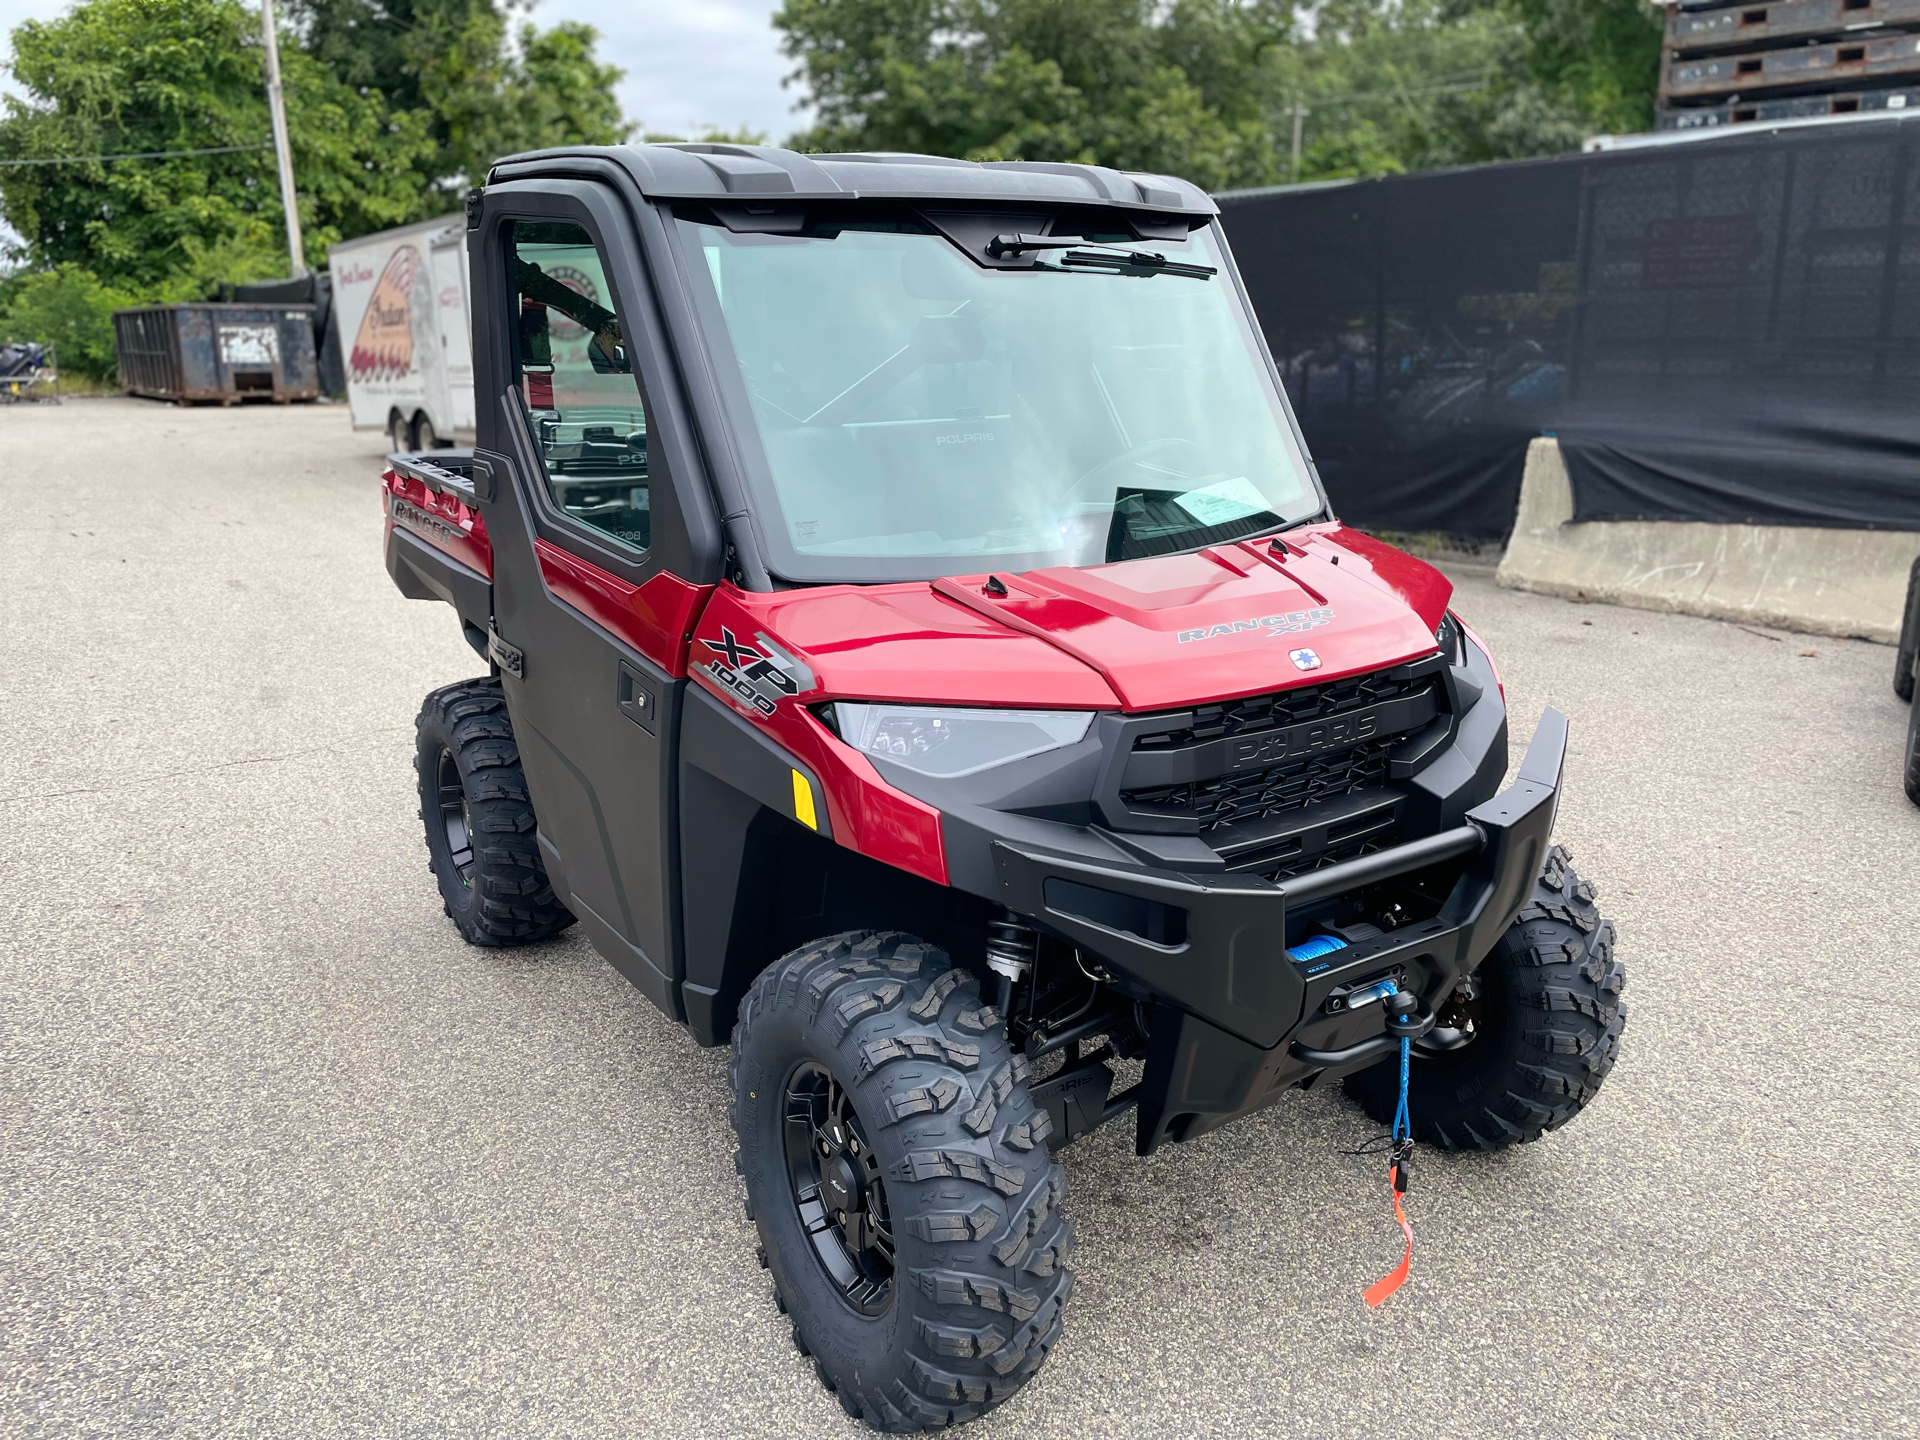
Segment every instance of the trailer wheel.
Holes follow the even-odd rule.
[[[850,932],[796,950],[762,974],[742,1003],[731,1043],[732,1119],[739,1145],[736,1161],[779,1307],[792,1318],[794,1340],[847,1412],[886,1432],[919,1431],[972,1419],[1003,1401],[1035,1374],[1058,1337],[1071,1284],[1072,1226],[1058,1213],[1065,1182],[1046,1145],[1051,1122],[1028,1094],[1026,1060],[1009,1049],[1000,1018],[980,997],[976,980],[938,949],[903,933]]]
[[[575,918],[556,897],[537,849],[535,820],[500,682],[479,679],[444,687],[427,696],[417,721],[416,771],[429,858],[447,913],[468,943],[484,946],[515,946],[546,938],[572,924]]]
[[[1573,872],[1567,850],[1554,846],[1529,901],[1483,963],[1468,990],[1442,1002],[1441,1023],[1452,1028],[1472,1027],[1474,1038],[1460,1049],[1432,1054],[1414,1051],[1409,1080],[1409,1112],[1415,1138],[1440,1148],[1492,1150],[1535,1139],[1573,1119],[1594,1099],[1616,1060],[1627,1013],[1620,996],[1625,983],[1624,965],[1613,958],[1614,928],[1594,907],[1594,889]],[[1345,1079],[1345,1090],[1381,1124],[1390,1124],[1398,1101],[1399,1061],[1396,1057]]]
[[[413,428],[414,448],[419,451],[427,451],[440,448],[442,442],[429,416],[422,412],[416,414]]]
[[[1894,687],[1900,699],[1911,702],[1915,698],[1916,658],[1920,651],[1920,556],[1912,564],[1896,656]]]
[[[393,452],[410,452],[414,449],[410,427],[405,416],[396,410],[390,414],[387,428],[389,441]]]

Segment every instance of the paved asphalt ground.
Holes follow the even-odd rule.
[[[735,1195],[721,1053],[698,1050],[572,934],[526,952],[467,949],[443,917],[426,869],[409,768],[412,718],[425,691],[478,670],[447,611],[399,598],[379,563],[378,438],[351,435],[342,409],[187,411],[112,399],[0,415],[0,1435],[841,1437],[856,1433],[790,1344]],[[1920,1062],[1920,813],[1900,795],[1897,753],[1907,715],[1889,691],[1890,649],[1500,592],[1482,572],[1459,572],[1459,607],[1495,647],[1521,733],[1549,702],[1574,717],[1562,834],[1618,924],[1632,1013],[1618,1070],[1588,1114],[1545,1142],[1493,1157],[1428,1155],[1417,1163],[1413,1282],[1376,1314],[1359,1296],[1400,1254],[1379,1160],[1349,1157],[1371,1127],[1336,1094],[1298,1096],[1220,1133],[1137,1162],[1119,1126],[1068,1151],[1069,1205],[1083,1240],[1065,1337],[1041,1378],[974,1436],[1887,1436],[1920,1434],[1920,1224],[1914,1213]]]

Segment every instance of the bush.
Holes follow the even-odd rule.
[[[134,298],[103,285],[89,270],[68,262],[49,270],[12,276],[0,291],[0,344],[9,341],[35,342],[54,346],[59,368],[103,380],[112,378],[116,369],[116,347],[111,315],[114,310],[136,302]]]

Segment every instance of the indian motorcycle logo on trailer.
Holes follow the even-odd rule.
[[[419,250],[414,245],[402,245],[392,254],[375,285],[351,349],[348,362],[351,375],[360,380],[387,380],[406,375],[414,369],[411,298],[421,262]]]
[[[1263,631],[1270,636],[1302,632],[1328,624],[1336,617],[1330,608],[1317,608],[1312,610],[1250,618],[1211,626],[1180,631],[1177,638],[1180,644],[1255,631]],[[1295,652],[1296,656],[1312,652]]]
[[[699,641],[712,655],[704,668],[742,708],[760,717],[773,717],[778,701],[814,688],[815,678],[807,664],[783,650],[764,633],[756,632],[753,645],[742,641],[723,624],[718,638],[701,637]]]

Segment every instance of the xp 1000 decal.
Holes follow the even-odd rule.
[[[757,717],[773,717],[779,701],[813,689],[816,681],[808,665],[784,650],[762,632],[756,632],[749,644],[723,624],[717,637],[700,637],[698,643],[710,653],[703,667],[737,705]]]

